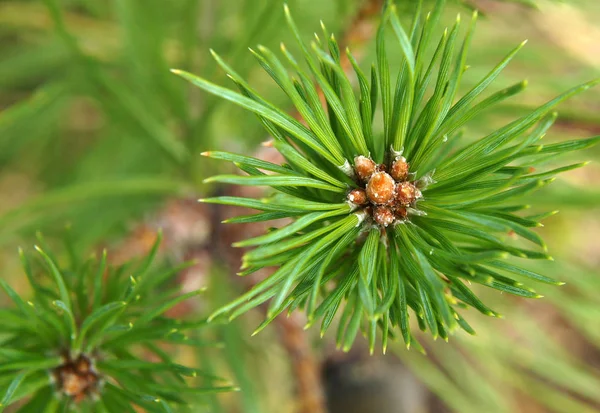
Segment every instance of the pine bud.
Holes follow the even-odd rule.
[[[77,402],[83,400],[87,395],[98,391],[99,378],[91,369],[91,364],[89,359],[82,354],[76,360],[72,360],[67,357],[64,364],[55,369],[54,376],[61,391],[66,395],[73,398]]]
[[[367,195],[365,190],[361,188],[356,188],[349,192],[347,196],[348,201],[352,202],[353,204],[360,205],[364,205],[368,203]]]
[[[354,161],[355,165],[355,171],[359,178],[363,182],[368,182],[371,177],[376,171],[376,166],[375,162],[368,158],[364,156],[360,155],[360,156],[355,157]]]
[[[373,215],[373,219],[380,225],[386,227],[394,222],[395,218],[394,214],[390,208],[385,206],[378,206],[374,208]]]
[[[409,165],[404,157],[398,157],[392,164],[390,173],[394,180],[401,182],[406,180],[408,176],[409,169]]]
[[[394,196],[395,183],[391,176],[384,172],[378,172],[373,174],[367,185],[366,190],[367,196],[370,201],[376,204],[386,204],[393,200]]]
[[[407,218],[408,214],[408,212],[406,208],[404,207],[395,208],[395,210],[394,211],[396,219],[400,220],[404,220]]]
[[[398,184],[396,188],[395,199],[397,203],[404,206],[408,206],[412,204],[416,199],[421,197],[421,192],[411,183],[407,182],[403,182]]]

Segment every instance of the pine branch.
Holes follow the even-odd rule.
[[[279,58],[262,46],[252,54],[291,99],[307,127],[266,101],[213,52],[214,57],[240,90],[239,94],[185,72],[174,71],[196,86],[254,112],[274,139],[274,145],[286,159],[285,170],[267,175],[248,158],[234,161],[248,176],[213,176],[211,182],[272,186],[278,193],[262,201],[233,197],[209,198],[203,202],[249,207],[266,212],[245,220],[267,221],[273,212],[294,220],[291,224],[240,244],[257,247],[244,255],[242,275],[275,265],[279,269],[247,293],[214,313],[211,319],[226,315],[231,317],[269,300],[271,305],[264,326],[282,312],[303,306],[311,324],[322,318],[321,331],[326,331],[342,303],[346,303],[338,332],[338,345],[349,350],[359,329],[366,331],[373,351],[378,328],[382,333],[383,348],[398,327],[407,347],[415,341],[409,329],[409,307],[422,328],[445,340],[456,328],[474,332],[457,310],[469,306],[489,316],[500,316],[481,301],[466,284],[476,283],[521,297],[541,297],[510,274],[531,274],[517,266],[505,266],[506,258],[551,259],[541,238],[529,228],[541,225],[539,221],[516,215],[518,198],[545,185],[558,170],[536,177],[529,168],[552,154],[557,155],[595,145],[600,138],[544,146],[539,143],[556,118],[553,112],[555,105],[597,84],[596,80],[574,88],[485,137],[451,152],[449,148],[460,142],[460,128],[483,109],[521,91],[526,84],[518,84],[475,103],[524,43],[518,46],[479,83],[459,100],[457,93],[466,65],[467,54],[477,15],[473,15],[463,42],[458,41],[459,20],[443,33],[431,61],[426,57],[442,11],[440,3],[428,16],[416,14],[410,32],[403,29],[393,5],[386,8],[377,37],[377,58],[369,82],[358,66],[354,65],[361,88],[358,101],[340,62],[339,46],[333,37],[319,38],[309,47],[302,41],[287,6],[285,15],[309,68],[306,72],[282,45],[283,55],[296,72],[297,78],[290,77]],[[403,60],[392,86],[384,33],[391,28]],[[523,248],[504,239],[511,232],[534,244],[538,249]],[[383,134],[373,129],[375,108],[382,101]],[[204,155],[233,160],[235,156],[209,152]],[[320,105],[317,88],[322,89],[328,107]],[[560,284],[541,275],[534,276],[537,281]],[[439,62],[435,81],[432,68]]]
[[[171,412],[171,406],[190,404],[188,395],[235,390],[221,379],[205,374],[201,370],[176,363],[173,353],[184,346],[197,347],[216,344],[200,341],[193,332],[206,325],[206,319],[176,320],[165,315],[180,303],[197,296],[202,290],[181,294],[168,283],[177,271],[155,268],[152,264],[160,243],[159,236],[145,259],[115,267],[108,264],[105,252],[99,260],[94,257],[83,261],[71,255],[71,266],[63,267],[47,248],[43,239],[39,237],[38,255],[33,259],[21,251],[21,258],[26,275],[35,295],[29,302],[25,300],[1,279],[0,284],[15,306],[1,309],[3,323],[0,356],[0,392],[3,396],[0,410],[22,399],[29,399],[18,411],[40,411],[36,406],[47,405],[50,411],[60,411],[77,406],[78,411],[132,411],[133,405],[151,412]],[[208,386],[198,386],[198,378],[202,378]],[[74,251],[66,237],[67,251]]]

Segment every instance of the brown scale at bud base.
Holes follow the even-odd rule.
[[[385,206],[378,206],[374,208],[373,214],[373,218],[380,226],[386,227],[392,224],[396,219],[394,214],[390,208]]]
[[[348,201],[352,202],[353,204],[360,205],[364,205],[368,203],[367,195],[365,190],[361,188],[356,188],[349,192],[347,196]]]
[[[367,185],[366,190],[367,196],[370,201],[375,204],[387,204],[394,199],[395,183],[392,177],[388,174],[384,172],[377,172],[372,176]]]
[[[364,156],[360,155],[360,156],[355,157],[354,161],[355,167],[355,171],[357,175],[362,182],[368,182],[371,177],[376,171],[376,166],[375,162],[368,158]]]
[[[403,182],[398,184],[396,188],[395,199],[397,203],[401,205],[408,206],[412,204],[416,199],[421,197],[421,192],[412,184],[408,182]]]
[[[392,163],[390,173],[393,179],[398,182],[401,182],[406,180],[408,176],[409,170],[409,165],[404,157],[400,157]]]

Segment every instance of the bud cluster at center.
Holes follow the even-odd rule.
[[[389,165],[383,164],[376,164],[371,158],[360,155],[354,158],[354,168],[359,187],[351,190],[346,197],[348,201],[364,210],[373,222],[383,227],[406,220],[409,208],[414,207],[415,202],[422,197],[421,192],[410,179],[409,165],[404,157],[398,155]]]

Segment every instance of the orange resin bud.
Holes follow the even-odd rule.
[[[398,182],[404,181],[407,179],[409,171],[409,165],[404,157],[400,157],[392,163],[390,173],[394,180]]]
[[[66,395],[73,398],[76,403],[80,402],[98,389],[99,377],[92,370],[92,366],[91,361],[86,357],[81,355],[75,360],[66,357],[64,364],[56,368],[53,372],[54,377],[61,392]]]
[[[69,396],[76,396],[81,393],[85,391],[88,385],[87,380],[83,379],[73,371],[65,372],[62,376],[62,384],[64,393]]]
[[[408,182],[403,182],[398,184],[396,189],[395,198],[396,202],[401,205],[408,206],[412,204],[416,199],[421,197],[421,192],[412,184]]]
[[[349,192],[347,196],[348,201],[352,202],[353,204],[360,205],[364,205],[368,203],[367,195],[365,190],[361,188],[356,188]]]
[[[376,204],[386,204],[392,201],[394,197],[395,183],[392,177],[388,174],[384,172],[377,172],[372,176],[367,185],[366,190],[367,196],[370,201]]]
[[[375,162],[368,158],[364,156],[360,155],[360,156],[355,157],[354,161],[356,174],[362,182],[367,182],[376,171],[376,166]]]
[[[405,207],[401,207],[399,208],[395,208],[394,213],[395,213],[395,217],[400,220],[404,220],[407,218],[408,214],[408,212],[406,208]]]
[[[394,222],[395,218],[394,214],[390,208],[385,206],[378,206],[374,208],[373,214],[373,218],[380,226],[386,227]]]
[[[90,371],[91,365],[90,360],[85,357],[79,357],[76,362],[75,367],[78,372],[82,373],[86,373]]]

